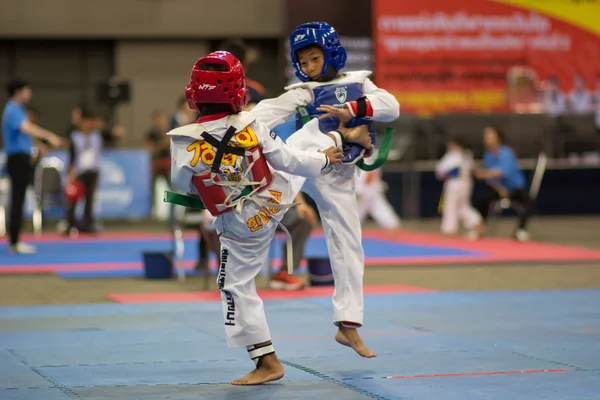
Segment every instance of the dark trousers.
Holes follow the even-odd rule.
[[[291,207],[286,213],[281,222],[288,230],[292,238],[293,252],[293,269],[296,270],[300,264],[301,261],[304,256],[305,245],[314,227],[306,220],[300,218],[296,209]],[[287,271],[287,247],[284,242],[282,253],[282,259],[283,263],[280,270]]]
[[[87,171],[77,177],[77,178],[84,186],[86,192],[84,210],[84,217],[81,226],[78,227],[83,230],[88,230],[93,229],[94,220],[93,219],[93,207],[98,180],[99,175],[97,171]],[[75,212],[77,203],[70,204],[67,210],[67,220],[70,227],[74,227],[77,226],[75,216]]]
[[[290,208],[282,220],[282,224],[288,229],[292,238],[293,250],[293,268],[297,269],[304,255],[304,251],[306,243],[314,227],[308,221],[300,218],[296,209]],[[200,228],[201,239],[199,242],[199,260],[197,268],[205,268],[208,264],[209,254],[212,252],[216,254],[218,260],[220,253],[220,245],[219,238],[215,230],[207,231]],[[283,262],[281,270],[287,270],[287,248],[284,242],[282,251],[283,257]]]
[[[527,191],[523,189],[518,189],[509,192],[509,197],[511,201],[513,201],[519,205],[516,209],[519,218],[518,229],[526,229],[526,225],[531,213],[532,204]],[[490,186],[486,186],[484,190],[474,203],[475,207],[482,216],[484,220],[487,218],[489,212],[490,206],[492,202],[500,199],[498,192]]]
[[[23,221],[23,212],[26,190],[30,182],[32,175],[31,159],[29,154],[23,153],[9,155],[7,159],[7,170],[11,184],[10,214],[9,219],[9,236],[10,244],[14,245],[18,243]]]
[[[204,229],[200,223],[199,232],[199,249],[198,247],[199,255],[199,259],[196,268],[201,269],[207,270],[209,263],[209,256],[211,252],[215,254],[217,258],[217,264],[219,263],[220,255],[220,243],[219,236],[216,231],[217,230]]]

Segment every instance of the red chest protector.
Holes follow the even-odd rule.
[[[272,174],[259,146],[255,145],[251,147],[235,147],[227,145],[235,135],[240,146],[244,145],[244,133],[253,136],[254,141],[257,142],[255,134],[249,127],[236,134],[236,128],[231,125],[221,141],[205,132],[201,135],[212,148],[203,161],[212,161],[211,169],[197,174],[192,179],[192,183],[207,209],[214,217],[231,211],[237,204],[240,199],[264,190],[271,184]]]

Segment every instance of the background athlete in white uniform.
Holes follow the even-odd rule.
[[[301,131],[296,132],[287,141],[288,145],[306,150],[315,150],[322,147],[329,141],[325,134],[341,122],[351,126],[366,124],[372,127],[372,121],[392,121],[399,117],[399,105],[394,96],[379,88],[368,78],[370,71],[338,73],[345,63],[346,53],[340,42],[336,31],[328,24],[319,22],[300,25],[290,36],[291,55],[297,76],[304,82],[287,88],[287,92],[275,99],[261,101],[252,111],[259,121],[263,122],[271,128],[283,122],[300,107],[307,107],[301,112],[311,118]],[[365,154],[365,150],[346,146],[340,139],[337,144],[345,147],[345,165],[337,166],[316,178],[307,180],[303,178],[291,179],[294,190],[303,189],[317,204],[323,225],[335,283],[333,299],[333,322],[338,328],[335,339],[341,344],[350,346],[359,354],[366,357],[375,357],[374,353],[365,346],[356,329],[363,324],[364,305],[363,292],[364,256],[361,240],[361,227],[355,191],[355,163]]]
[[[463,139],[457,136],[447,141],[447,152],[436,165],[435,172],[437,178],[444,181],[443,197],[442,202],[442,219],[441,230],[444,235],[455,235],[458,231],[460,221],[469,232],[469,235],[472,239],[477,237],[476,229],[482,220],[481,216],[474,208],[471,203],[472,190],[473,186],[473,168],[474,164],[472,153],[466,149]]]
[[[369,214],[381,228],[391,231],[395,231],[401,229],[401,220],[386,197],[387,183],[383,181],[382,176],[383,169],[379,168],[372,171],[361,171],[356,178],[356,192],[359,209],[359,217],[362,224]],[[376,159],[377,151],[370,156],[366,160],[369,164]]]
[[[256,368],[245,376],[231,383],[238,385],[258,384],[279,379],[284,375],[283,367],[275,354],[261,299],[257,294],[254,279],[263,267],[277,225],[297,193],[292,190],[287,176],[277,171],[283,171],[308,177],[316,177],[332,164],[341,162],[343,155],[341,148],[335,148],[332,138],[322,151],[303,151],[287,146],[264,125],[257,122],[252,114],[241,111],[248,101],[243,68],[235,56],[225,52],[214,52],[200,59],[194,66],[186,93],[189,104],[201,114],[196,123],[171,130],[172,183],[186,192],[199,195],[206,207],[216,219],[214,223],[219,235],[221,248],[220,265],[217,282],[221,293],[227,342],[230,347],[246,346],[251,358],[256,364]],[[349,139],[355,137],[370,140],[366,129],[356,128],[341,131]]]

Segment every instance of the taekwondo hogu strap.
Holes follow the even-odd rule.
[[[198,197],[182,194],[166,190],[164,193],[163,201],[188,208],[199,210],[207,210],[201,199]],[[241,207],[245,199],[252,201],[273,217],[273,214],[268,210],[271,208],[287,209],[301,204],[302,203],[278,204],[265,202],[261,200],[248,197],[253,190],[249,185],[244,190],[234,201],[241,200],[237,207]],[[293,246],[291,234],[287,228],[279,221],[275,219],[276,222],[284,232],[286,236],[287,262],[287,270],[290,275],[293,275]]]
[[[394,133],[394,128],[388,127],[385,132],[381,143],[379,152],[373,164],[365,164],[364,159],[360,159],[356,164],[357,167],[365,171],[372,171],[379,168],[384,164],[387,159],[389,153],[391,141]],[[303,106],[296,108],[299,115],[303,126],[311,120],[310,116],[306,109],[307,108]]]
[[[236,132],[236,128],[234,126],[230,126],[226,132],[222,140],[220,141],[211,135],[206,132],[201,133],[202,138],[209,143],[212,147],[217,149],[216,153],[215,158],[212,165],[211,172],[218,173],[221,165],[222,158],[224,154],[232,154],[243,157],[246,152],[244,148],[238,147],[229,146],[228,144],[229,142]]]

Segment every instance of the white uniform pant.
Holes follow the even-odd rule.
[[[381,228],[388,229],[394,229],[400,227],[401,224],[400,219],[386,197],[384,192],[375,187],[366,186],[358,196],[359,212],[359,216],[361,223],[369,214]]]
[[[337,166],[315,179],[306,180],[303,190],[315,201],[321,217],[335,284],[333,299],[333,321],[336,325],[344,320],[362,325],[364,309],[363,288],[364,262],[364,251],[362,245],[362,233],[357,200],[355,194],[354,167],[342,166]]]
[[[481,215],[472,207],[471,202],[472,185],[456,180],[458,181],[449,181],[445,183],[444,190],[443,209],[441,229],[442,233],[447,234],[453,234],[457,233],[459,225],[459,221],[463,223],[464,227],[468,229],[473,229],[481,222]]]
[[[263,226],[258,236],[242,237],[237,236],[227,229],[227,223],[234,223],[233,211],[217,218],[223,219],[223,231],[220,237],[221,255],[217,283],[220,290],[224,317],[224,324],[228,347],[238,347],[256,344],[271,340],[270,332],[267,323],[262,300],[258,295],[256,290],[255,279],[267,261],[268,252],[277,226],[273,220]]]
[[[364,300],[363,295],[364,256],[362,244],[362,233],[357,200],[355,190],[355,166],[333,165],[316,178],[308,179],[296,176],[290,176],[291,189],[292,193],[297,193],[301,188],[316,202],[322,222],[335,284],[333,299],[333,321],[336,325],[344,321],[363,325]],[[304,129],[289,137],[286,143],[297,148],[314,151],[323,150],[335,144],[332,140],[317,129],[317,120],[313,119],[306,126],[313,124],[316,130]]]

